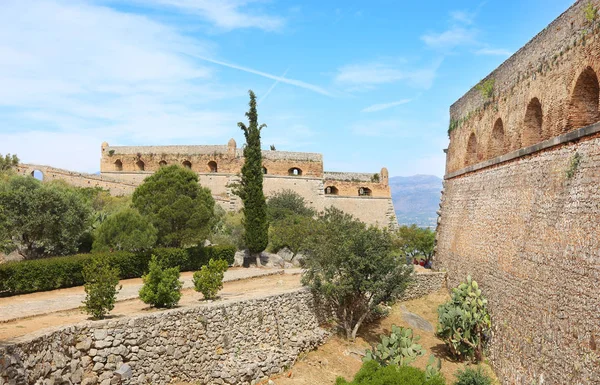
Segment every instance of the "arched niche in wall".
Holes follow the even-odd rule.
[[[211,161],[209,162],[208,163],[208,168],[209,172],[214,173],[218,172],[218,170],[217,163],[215,161]]]
[[[182,162],[182,166],[185,168],[190,169],[192,168],[192,165],[190,161],[187,160]]]
[[[140,171],[144,171],[145,169],[145,164],[142,160],[138,160],[136,163],[137,170]]]
[[[262,173],[266,175],[268,172],[267,168],[266,167],[262,167]]]
[[[537,97],[533,97],[529,103],[525,115],[521,144],[524,147],[534,145],[542,140],[542,127],[543,119],[541,103]]]
[[[159,167],[165,167],[167,164],[168,163],[164,160],[161,160],[159,163]]]
[[[31,172],[31,176],[36,179],[42,181],[44,180],[44,175],[42,171],[36,169]]]
[[[114,163],[115,172],[116,171],[122,171],[123,169],[123,165],[121,160],[119,159],[117,159]]]
[[[477,140],[475,133],[471,133],[468,139],[465,159],[464,164],[464,166],[467,166],[473,164],[477,162],[477,150],[478,145]]]
[[[505,153],[505,135],[503,123],[501,118],[498,118],[495,122],[492,131],[489,144],[488,145],[488,152],[487,157],[488,159],[496,157],[501,155]]]
[[[325,194],[328,195],[339,195],[339,190],[334,186],[327,186],[325,189]]]
[[[288,175],[293,176],[301,176],[302,174],[302,170],[299,168],[295,167],[288,169]]]
[[[600,120],[599,112],[600,90],[600,86],[597,75],[591,67],[587,67],[579,76],[577,80],[571,96],[571,100],[569,106],[569,111],[567,127],[567,131],[587,126]]]
[[[361,196],[372,196],[372,190],[366,187],[360,187],[358,190],[358,195]]]

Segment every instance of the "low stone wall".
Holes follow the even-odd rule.
[[[38,336],[29,336],[6,343],[0,343],[0,384],[59,384],[63,383],[84,384],[142,384],[146,383],[161,384],[182,380],[213,384],[252,384],[293,364],[300,353],[315,348],[327,338],[327,332],[319,327],[320,321],[314,306],[312,295],[304,289],[258,299],[169,310],[123,319],[88,322],[47,332]],[[132,374],[121,380],[117,370],[125,371],[129,367]]]
[[[402,301],[418,298],[438,291],[447,288],[446,276],[446,272],[439,272],[430,271],[426,272],[419,272],[415,273],[415,279],[412,284],[409,285],[401,298]]]

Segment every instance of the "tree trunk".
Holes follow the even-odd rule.
[[[256,264],[257,268],[263,267],[262,266],[260,259],[260,254],[262,253],[258,253],[254,254],[254,255],[256,259]]]
[[[355,325],[352,331],[351,339],[353,342],[356,338],[356,335],[361,325],[369,313],[368,309],[364,314],[361,315],[361,316]]]

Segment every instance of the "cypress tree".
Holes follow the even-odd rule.
[[[258,127],[258,117],[256,109],[256,97],[252,90],[250,90],[249,111],[245,114],[248,119],[249,123],[248,127],[243,123],[239,121],[238,125],[244,132],[246,140],[246,145],[244,148],[244,154],[245,162],[242,168],[242,173],[241,182],[238,194],[242,200],[244,205],[243,211],[244,215],[245,241],[251,255],[256,258],[257,267],[261,266],[260,261],[260,254],[267,247],[268,241],[268,230],[267,207],[263,189],[262,154],[261,148],[260,133],[261,129],[267,125],[263,124]]]

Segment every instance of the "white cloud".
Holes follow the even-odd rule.
[[[426,34],[421,37],[425,44],[431,48],[438,49],[444,51],[449,51],[458,46],[465,45],[470,45],[477,44],[476,35],[477,37],[477,30],[472,28],[467,28],[455,26],[441,33],[430,33]]]
[[[408,69],[402,68],[407,66],[405,61],[377,61],[367,63],[346,65],[338,69],[337,73],[334,79],[337,84],[358,88],[363,87],[367,89],[376,85],[393,83],[402,81],[416,88],[429,89],[432,85],[441,61],[437,61],[428,67],[424,67],[417,69]]]
[[[476,12],[460,11],[451,11],[450,14],[452,20],[461,23],[468,25],[473,24],[476,14]]]
[[[275,31],[280,29],[285,25],[285,20],[281,17],[262,13],[255,10],[248,10],[249,6],[260,2],[256,0],[142,0],[128,0],[131,2],[145,6],[172,9],[184,13],[198,16],[212,23],[219,28],[226,30],[232,30],[242,28],[256,28],[268,31]]]
[[[474,52],[478,55],[484,55],[501,56],[505,56],[507,57],[512,55],[512,52],[508,50],[504,49],[484,48],[482,48]]]
[[[361,112],[375,112],[385,110],[390,108],[408,103],[412,100],[410,99],[403,99],[401,100],[387,103],[377,104],[372,105],[361,110]]]

